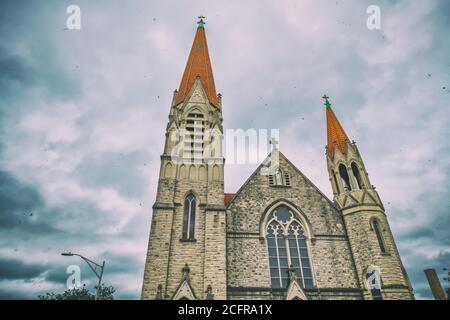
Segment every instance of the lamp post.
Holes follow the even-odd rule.
[[[66,253],[61,253],[62,256],[77,256],[84,260],[88,265],[97,277],[99,281],[98,282],[95,298],[95,300],[97,300],[99,295],[99,290],[100,290],[103,273],[105,265],[105,261],[103,261],[101,265],[79,254],[68,252]],[[97,272],[97,268],[99,268],[101,272]]]

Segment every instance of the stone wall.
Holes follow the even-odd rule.
[[[261,233],[261,226],[268,209],[282,203],[299,212],[301,218],[310,230],[310,237],[307,239],[315,286],[326,288],[360,289],[341,214],[325,196],[280,153],[280,166],[284,174],[289,172],[291,179],[291,186],[269,186],[267,176],[259,174],[258,170],[240,190],[227,209],[227,263],[229,298],[262,298],[267,297],[267,288],[270,295],[270,277],[267,245],[264,233]]]
[[[380,267],[382,286],[382,294],[384,299],[396,299],[400,297],[403,299],[409,299],[413,298],[408,277],[404,269],[393,237],[385,214],[380,207],[373,210],[366,210],[358,211],[346,214],[344,209],[344,217],[348,235],[352,248],[361,286],[367,289],[365,281],[365,276],[366,268],[370,266],[376,266]],[[380,225],[386,252],[382,252],[375,232],[372,223],[373,219],[377,219]]]
[[[172,156],[177,144],[169,140],[173,135],[174,131],[186,128],[186,119],[192,110],[203,115],[201,125],[204,129],[217,128],[221,129],[222,118],[220,109],[210,105],[202,89],[198,78],[190,97],[181,105],[171,108],[167,127],[165,148],[164,153],[161,157],[161,163],[156,201],[154,205],[142,294],[142,299],[153,299],[157,296],[158,286],[162,285],[162,299],[172,299],[183,279],[182,269],[187,264],[189,268],[189,283],[197,298],[201,299],[205,298],[205,292],[208,286],[212,286],[212,292],[217,299],[226,298],[226,226],[224,199],[223,166],[220,154],[213,153],[216,161],[212,163],[197,159],[199,163],[190,163],[187,158],[181,163],[177,163],[177,158]],[[191,191],[196,197],[195,234],[195,239],[182,239],[184,204],[185,198]],[[183,139],[179,144],[188,151],[189,147],[185,145]],[[207,145],[209,140],[205,138],[202,142]]]

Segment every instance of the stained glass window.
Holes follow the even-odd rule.
[[[289,274],[288,270],[291,265],[297,276],[298,284],[304,288],[309,288],[313,287],[313,278],[309,258],[305,232],[300,222],[295,217],[293,212],[287,206],[279,206],[270,215],[267,230],[267,237],[271,283],[272,288],[287,288],[288,284]]]

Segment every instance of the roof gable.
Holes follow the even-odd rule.
[[[260,173],[263,168],[267,168],[267,164],[271,161],[271,159],[273,152],[278,152],[278,154],[290,167],[314,189],[330,204],[333,208],[338,209],[335,205],[318,187],[299,170],[294,164],[291,163],[287,157],[285,157],[283,153],[277,149],[274,149],[266,158],[255,170],[245,182],[233,196],[229,201],[227,206],[231,205],[236,199],[238,199],[239,195],[255,177],[256,175]]]

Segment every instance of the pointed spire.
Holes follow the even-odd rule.
[[[336,144],[341,152],[344,153],[346,152],[346,146],[345,141],[349,140],[347,135],[344,130],[333,111],[331,107],[331,103],[329,101],[329,97],[324,94],[323,98],[326,102],[324,104],[326,108],[327,130],[327,147],[328,151],[332,156],[334,153],[334,148],[335,150],[334,144]]]
[[[177,105],[185,100],[197,78],[199,78],[210,103],[217,107],[220,106],[216,92],[213,75],[208,49],[204,25],[205,25],[204,18],[206,17],[200,16],[196,33],[186,66],[180,85],[175,101],[173,105]]]

